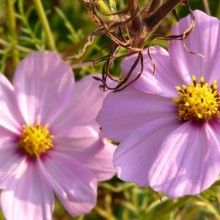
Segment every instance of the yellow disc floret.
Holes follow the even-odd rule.
[[[48,126],[42,127],[38,122],[35,126],[30,125],[30,126],[23,125],[23,130],[20,137],[19,146],[21,146],[29,156],[34,156],[39,157],[40,155],[48,150],[53,147],[52,141],[53,137],[53,135],[51,135],[48,129]]]
[[[176,88],[178,92],[179,98],[176,98],[172,100],[177,104],[178,108],[178,112],[179,120],[184,121],[192,120],[195,121],[207,121],[215,117],[219,114],[220,98],[220,93],[218,93],[217,88],[217,84],[215,80],[209,87],[207,83],[204,83],[204,77],[201,77],[199,83],[196,82],[196,77],[192,75],[192,83],[189,85],[183,85],[182,87],[176,86]]]

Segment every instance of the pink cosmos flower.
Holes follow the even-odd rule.
[[[158,46],[150,48],[151,55],[156,64],[156,69],[154,75],[152,62],[145,49],[144,54],[144,69],[141,77],[133,84],[121,92],[111,93],[107,95],[97,119],[107,137],[120,143],[114,155],[114,164],[121,179],[127,181],[131,181],[141,186],[149,186],[157,191],[161,191],[172,198],[188,195],[196,194],[207,188],[214,183],[220,171],[220,122],[219,118],[220,100],[220,95],[219,91],[220,83],[220,21],[200,11],[194,11],[196,19],[196,25],[194,30],[186,40],[186,47],[192,51],[202,54],[205,57],[189,53],[183,46],[181,41],[170,41],[168,51]],[[177,35],[182,34],[192,22],[189,16],[179,21],[173,29],[172,34]],[[122,73],[127,74],[138,55],[133,55],[122,62]],[[140,62],[133,73],[134,77],[140,73],[141,67]]]
[[[97,194],[97,181],[102,181],[111,178],[115,172],[112,163],[112,158],[114,147],[104,139],[95,120],[96,115],[101,106],[105,94],[99,91],[97,84],[89,75],[78,82],[74,82],[71,68],[59,58],[55,52],[37,52],[21,61],[15,73],[13,85],[1,74],[0,79],[0,162],[0,185],[3,190],[1,197],[1,206],[4,214],[8,220],[51,220],[54,202],[54,192],[70,214],[74,216],[89,212],[95,206]]]

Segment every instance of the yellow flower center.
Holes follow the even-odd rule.
[[[196,83],[196,77],[192,75],[192,82],[189,86],[183,85],[182,88],[176,85],[176,88],[178,92],[179,98],[176,98],[172,100],[172,101],[176,103],[178,107],[178,112],[179,120],[184,121],[192,120],[195,121],[207,121],[215,117],[219,114],[220,98],[220,93],[218,93],[217,89],[217,85],[216,81],[213,82],[209,88],[208,83],[204,83],[204,77],[200,77],[200,83]]]
[[[23,128],[23,130],[20,137],[19,146],[21,146],[29,156],[34,156],[39,157],[40,155],[48,150],[53,147],[52,140],[54,136],[50,134],[50,133],[47,126],[43,127],[39,124],[41,123],[38,123],[34,126],[28,126],[24,125]]]

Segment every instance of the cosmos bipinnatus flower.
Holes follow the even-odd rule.
[[[107,137],[120,143],[114,155],[114,164],[118,172],[118,176],[123,180],[133,182],[141,186],[151,186],[155,191],[160,191],[172,198],[197,194],[211,186],[216,180],[220,171],[220,122],[219,118],[220,100],[220,77],[219,73],[220,65],[220,21],[198,10],[193,12],[195,16],[195,28],[185,42],[188,49],[203,55],[193,54],[184,49],[181,41],[169,41],[168,51],[158,46],[150,48],[152,58],[156,64],[154,75],[152,62],[148,55],[147,50],[144,50],[144,61],[143,72],[140,78],[124,90],[117,93],[112,92],[107,95],[102,108],[98,116],[98,121]],[[179,21],[172,30],[172,35],[177,35],[187,28],[191,21],[191,17],[187,16]],[[137,55],[135,54],[122,61],[122,73],[126,75]],[[139,73],[142,64],[138,63],[133,72],[134,76]]]
[[[89,76],[75,82],[70,66],[61,60],[55,52],[38,52],[28,56],[20,62],[14,76],[13,85],[0,73],[0,93],[1,97],[0,106],[0,186],[3,190],[1,194],[1,207],[7,220],[22,220],[26,219],[51,220],[54,203],[54,192],[67,211],[74,216],[89,212],[96,205],[97,189],[97,181],[102,181],[111,178],[115,172],[112,162],[114,147],[104,139],[95,120],[96,114],[101,106],[105,94],[98,89],[95,81]]]

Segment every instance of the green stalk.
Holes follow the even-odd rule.
[[[10,40],[12,44],[15,45],[16,45],[17,41],[17,35],[16,26],[16,22],[14,6],[14,0],[8,0],[8,11],[9,25],[9,29],[11,34],[11,38]],[[12,51],[12,56],[13,68],[15,69],[17,65],[19,62],[19,53],[17,49],[13,46]]]
[[[40,20],[41,24],[42,25],[46,35],[48,42],[49,48],[52,50],[56,50],[56,48],[52,32],[47,18],[42,4],[41,0],[33,0],[34,4],[35,4],[36,10]]]
[[[18,51],[24,52],[25,53],[29,53],[33,52],[33,50],[26,47],[25,47],[18,45],[14,45],[14,48]],[[12,46],[11,42],[6,41],[0,38],[0,45],[3,45],[5,47],[11,47]]]

